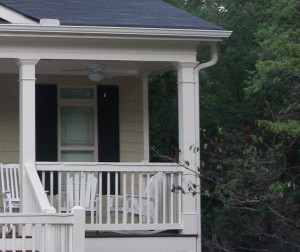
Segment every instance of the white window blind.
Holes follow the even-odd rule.
[[[94,107],[61,107],[61,146],[94,146]]]

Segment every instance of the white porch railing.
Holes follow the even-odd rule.
[[[39,213],[29,214],[20,213],[16,214],[0,214],[0,225],[2,228],[2,235],[0,238],[0,251],[28,251],[51,252],[80,252],[84,251],[84,247],[80,242],[84,236],[84,229],[79,221],[84,222],[84,213],[83,209],[73,209],[72,214],[43,214]],[[12,230],[10,235],[5,234],[6,227],[5,225],[12,225]]]
[[[36,168],[42,175],[42,184],[49,191],[50,204],[56,208],[58,212],[70,212],[71,205],[80,205],[86,208],[86,230],[104,230],[108,231],[113,230],[117,231],[130,230],[161,230],[182,229],[181,212],[181,192],[172,192],[172,185],[181,185],[182,173],[182,168],[175,164],[137,163],[37,163]],[[95,192],[96,196],[89,199],[94,202],[87,203],[87,199],[82,197],[89,197]],[[88,176],[93,178],[96,182],[95,186],[86,184],[91,182]],[[45,186],[48,179],[49,189]],[[160,179],[153,177],[159,175]],[[71,186],[69,181],[74,182]],[[87,193],[88,189],[92,193]]]
[[[83,207],[75,207],[70,210],[69,213],[56,213],[56,209],[51,206],[49,202],[36,170],[34,164],[26,164],[23,171],[24,173],[26,186],[30,188],[30,192],[24,200],[30,205],[28,212],[8,214],[0,214],[0,232],[2,233],[0,237],[0,251],[23,251],[56,252],[81,252],[85,250],[85,213]],[[6,234],[8,227],[10,227],[11,231],[9,235]]]

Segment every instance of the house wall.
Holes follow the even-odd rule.
[[[120,162],[139,162],[143,160],[143,116],[142,85],[142,81],[143,80],[131,77],[120,77],[101,81],[101,85],[115,85],[119,86],[119,99],[120,121]],[[19,159],[19,108],[18,75],[1,75],[0,80],[0,163],[18,163]],[[41,75],[37,75],[37,83],[42,84],[75,85],[94,85],[96,82],[91,82],[84,76],[63,76],[53,75],[49,76]]]
[[[19,98],[18,77],[11,75],[0,75],[0,163],[17,163],[19,160]]]

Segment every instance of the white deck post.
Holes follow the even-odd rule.
[[[143,78],[143,123],[144,141],[144,160],[145,162],[149,162],[150,157],[149,148],[149,106],[148,87],[148,75],[144,75]]]
[[[199,99],[199,95],[195,91],[195,85],[194,68],[197,64],[193,62],[189,63],[178,63],[178,101],[179,123],[179,139],[180,159],[181,162],[188,161],[189,163],[189,168],[196,170],[196,156],[200,153],[194,153],[189,147],[194,146],[199,142],[196,138],[198,129],[196,121],[198,117],[195,109],[196,99]],[[187,195],[183,194],[182,203],[182,221],[184,226],[183,233],[188,234],[197,234],[197,217],[196,198],[189,194]],[[183,185],[191,181],[195,181],[195,174],[185,169],[183,176]]]
[[[24,163],[35,163],[35,83],[36,79],[35,72],[35,66],[39,60],[33,59],[18,59],[19,71],[19,93],[20,97],[19,108],[20,142],[19,146],[20,158],[20,179],[21,185],[20,189],[21,205],[21,212],[29,212],[30,202],[29,190],[24,173]]]
[[[81,252],[85,251],[85,212],[84,208],[79,206],[74,206],[71,211],[74,216],[73,238],[73,246],[72,244],[73,250],[71,251],[76,252]]]

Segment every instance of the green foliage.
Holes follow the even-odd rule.
[[[289,149],[294,139],[276,141],[267,137],[267,133],[256,131],[256,135],[249,135],[246,129],[244,132],[231,130],[231,132],[225,131],[223,135],[214,134],[203,137],[202,141],[210,143],[208,148],[202,148],[202,163],[201,172],[203,178],[202,182],[203,228],[203,244],[206,251],[224,250],[231,251],[239,251],[239,248],[247,248],[247,251],[258,249],[270,251],[296,251],[300,243],[300,239],[297,232],[300,226],[299,217],[299,202],[300,198],[299,187],[300,183],[299,179],[300,173],[295,161],[291,158],[287,163],[283,162],[286,155],[295,154],[296,147]],[[264,135],[265,142],[259,141],[257,135]]]
[[[296,113],[300,113],[299,100],[300,59],[300,45],[299,41],[300,37],[299,24],[300,24],[299,11],[299,6],[298,1],[290,0],[278,0],[271,1],[272,5],[267,12],[269,18],[261,24],[256,36],[259,46],[259,58],[256,63],[256,69],[250,77],[247,88],[245,90],[247,96],[250,102],[252,101],[254,107],[260,111],[264,117],[268,117],[274,119],[292,119]]]
[[[299,138],[300,134],[299,107],[299,9],[297,1],[278,0],[256,2],[254,7],[252,1],[245,1],[238,7],[240,1],[232,1],[230,8],[239,11],[233,21],[234,43],[229,40],[224,51],[219,51],[225,65],[233,57],[226,53],[234,50],[241,53],[245,61],[237,61],[238,57],[233,59],[238,63],[234,68],[243,68],[246,72],[238,72],[239,78],[231,74],[224,82],[219,79],[224,78],[222,70],[217,70],[218,67],[224,69],[222,63],[215,68],[220,74],[216,77],[207,71],[207,75],[202,82],[202,96],[205,101],[202,111],[201,121],[205,128],[210,129],[209,134],[202,134],[202,143],[208,143],[209,149],[203,147],[202,159],[205,163],[202,173],[211,180],[202,182],[204,195],[210,195],[207,199],[203,198],[204,211],[203,215],[204,225],[204,245],[207,251],[215,249],[233,251],[241,249],[251,250],[260,249],[268,251],[295,251],[300,249],[299,230],[300,221],[299,214],[300,205],[299,180]],[[230,107],[228,118],[220,117],[216,111],[223,104],[227,103],[226,108]],[[243,31],[236,27],[240,23],[236,20],[244,15],[247,25],[243,27]],[[238,92],[233,89],[226,90],[227,81],[237,84]],[[218,129],[221,124],[224,134],[220,136]],[[254,11],[258,13],[254,16],[248,15]],[[243,54],[243,49],[247,49],[247,53]],[[227,102],[221,98],[226,97]],[[217,168],[222,165],[222,170]],[[227,22],[226,18],[221,22]],[[225,84],[225,90],[221,87]],[[252,20],[248,19],[257,16]],[[215,92],[214,88],[219,90]]]
[[[288,120],[284,122],[272,122],[265,120],[258,120],[257,122],[259,127],[264,127],[268,130],[274,133],[279,134],[286,134],[294,138],[295,138],[300,135],[300,121],[298,120]]]
[[[150,128],[150,146],[154,146],[158,152],[164,155],[174,157],[178,156],[177,150],[178,148],[178,109],[177,86],[177,72],[174,71],[150,78],[149,83],[149,106]],[[151,154],[151,161],[164,161]]]

